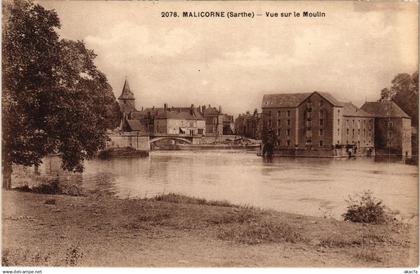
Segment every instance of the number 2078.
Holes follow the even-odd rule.
[[[170,12],[161,12],[161,17],[165,18],[172,17],[178,17],[178,13],[176,12],[168,11]]]

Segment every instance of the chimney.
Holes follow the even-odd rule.
[[[219,114],[222,114],[222,108],[219,104]]]
[[[206,108],[205,104],[204,106],[203,104],[202,109],[203,114]]]
[[[143,112],[143,105],[141,109]]]
[[[166,113],[167,109],[167,103],[164,103],[164,110]]]
[[[193,115],[194,113],[194,104],[191,104],[190,110],[190,114]]]
[[[156,108],[153,106],[152,109],[153,110]]]

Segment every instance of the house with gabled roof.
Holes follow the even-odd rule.
[[[204,136],[206,133],[206,126],[205,121],[203,117],[198,108],[196,108],[192,104],[190,108],[180,107],[175,107],[168,108],[166,104],[164,105],[163,111],[158,111],[154,117],[154,133],[158,135],[161,134],[175,135],[186,136]]]
[[[343,116],[341,126],[342,136],[341,143],[347,145],[356,146],[360,150],[365,150],[367,149],[373,152],[374,148],[374,140],[375,136],[374,123],[375,119],[374,115],[363,110],[357,107],[350,102],[344,103],[343,112]]]
[[[375,118],[375,146],[377,154],[388,155],[402,156],[407,158],[411,158],[412,152],[412,148],[411,139],[412,135],[411,120],[410,116],[403,111],[394,101],[390,100],[389,101],[371,102],[367,102],[360,107],[365,111],[372,114]]]

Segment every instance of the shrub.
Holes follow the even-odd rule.
[[[66,252],[66,256],[65,259],[66,265],[71,266],[76,266],[80,261],[83,258],[84,254],[80,247],[77,245],[73,245],[69,247]]]
[[[79,186],[75,184],[66,184],[60,183],[59,179],[55,178],[39,185],[30,187],[26,185],[19,187],[14,188],[15,190],[25,192],[29,192],[43,194],[53,194],[51,195],[62,194],[72,196],[83,196],[85,195],[82,190],[81,186]]]
[[[389,219],[387,214],[385,210],[386,208],[382,203],[382,201],[374,197],[372,192],[368,190],[360,194],[357,194],[353,196],[349,196],[349,198],[346,202],[348,203],[347,211],[342,215],[345,221],[348,221],[362,223],[368,223],[379,224],[386,223]]]

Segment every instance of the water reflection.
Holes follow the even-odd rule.
[[[282,158],[274,158],[268,162],[252,153],[229,151],[160,151],[151,153],[150,157],[137,159],[114,159],[105,161],[95,160],[86,163],[85,172],[77,180],[81,180],[84,188],[95,193],[107,193],[123,198],[141,198],[169,192],[179,193],[208,199],[221,200],[290,212],[318,216],[331,216],[339,218],[346,208],[345,201],[350,194],[370,189],[376,197],[383,199],[385,204],[408,217],[417,214],[417,182],[418,174],[417,167],[395,162],[376,162],[372,159]],[[44,173],[54,174],[56,170],[52,166],[44,168]],[[69,180],[68,174],[61,179]]]

